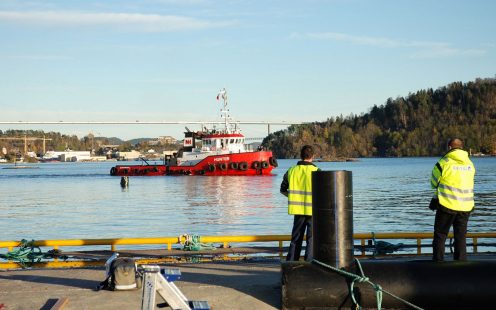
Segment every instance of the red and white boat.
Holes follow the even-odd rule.
[[[114,176],[152,176],[175,175],[203,175],[207,176],[244,175],[269,175],[274,167],[278,165],[277,161],[270,151],[259,150],[255,151],[248,150],[245,142],[245,138],[235,123],[231,123],[227,108],[227,98],[225,90],[222,90],[217,97],[223,99],[223,109],[221,109],[221,116],[224,120],[224,128],[220,130],[205,128],[199,132],[186,131],[183,144],[183,148],[178,151],[172,159],[164,160],[164,164],[150,164],[144,160],[142,165],[118,165],[111,168],[110,174]]]

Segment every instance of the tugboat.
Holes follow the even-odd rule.
[[[277,160],[270,151],[259,150],[255,151],[248,150],[245,145],[245,138],[236,124],[232,123],[227,108],[227,95],[224,88],[217,96],[217,100],[223,98],[223,107],[221,111],[221,117],[224,121],[224,128],[220,130],[203,127],[202,131],[192,132],[187,128],[182,148],[171,159],[164,159],[164,164],[151,164],[144,160],[142,165],[118,165],[110,169],[111,176],[137,176],[192,175],[221,176],[230,175],[237,176],[260,175],[270,175],[273,168],[278,166]]]

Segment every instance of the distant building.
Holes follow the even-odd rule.
[[[26,153],[26,156],[33,158],[37,158],[35,157],[37,156],[35,152],[30,151]]]
[[[68,151],[57,152],[53,151],[49,151],[42,156],[42,160],[58,160],[64,162],[88,161],[92,160],[91,159],[91,155],[90,151],[76,151],[66,150]]]
[[[159,139],[160,143],[165,144],[176,144],[177,142],[178,141],[174,138],[170,136],[159,136],[158,141]]]
[[[90,161],[91,159],[91,152],[89,151],[65,151],[60,156],[60,161],[65,162]]]
[[[141,155],[141,153],[135,150],[133,150],[129,152],[117,152],[117,156],[119,159],[128,160],[133,160],[138,159]]]

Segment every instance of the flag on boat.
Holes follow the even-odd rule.
[[[217,96],[217,100],[220,100],[221,97],[224,101],[227,97],[225,88],[223,89],[219,92]]]

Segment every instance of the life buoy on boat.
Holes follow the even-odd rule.
[[[159,170],[157,166],[154,166],[153,171],[155,172],[159,172]]]
[[[215,165],[211,164],[208,165],[208,169],[210,172],[214,172],[216,169]]]
[[[224,170],[223,171],[227,169],[227,164],[225,163],[220,163],[219,166],[220,170]]]
[[[140,170],[136,168],[135,170],[134,168],[134,173],[135,175],[139,175],[140,174]]]
[[[121,169],[122,173],[127,175],[129,172],[129,170],[127,169],[122,169],[122,171]]]
[[[265,161],[262,161],[261,163],[261,167],[264,169],[269,167],[269,163]]]
[[[252,162],[252,168],[254,169],[258,169],[260,166],[260,162],[256,161]]]
[[[244,171],[248,169],[248,163],[246,162],[243,162],[239,163],[239,170],[240,170]]]
[[[278,163],[276,158],[272,157],[270,157],[269,160],[269,162],[272,166],[277,167],[278,167]]]
[[[198,173],[200,175],[204,175],[205,174],[205,170],[199,170]]]
[[[116,174],[116,168],[114,167],[113,166],[110,170],[110,175],[115,176]]]
[[[230,164],[230,168],[234,170],[237,170],[238,168],[238,163],[236,162],[231,162]]]

